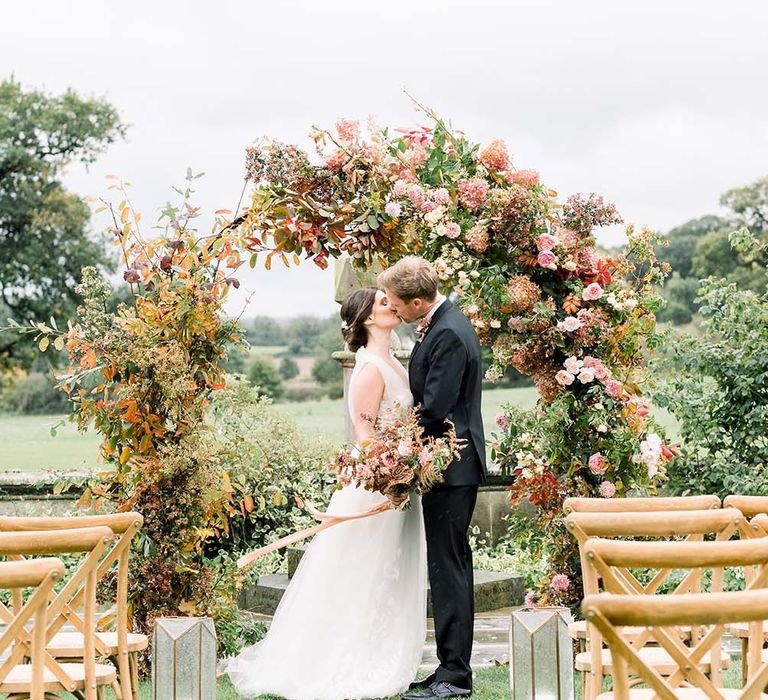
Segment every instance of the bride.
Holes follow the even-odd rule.
[[[268,693],[293,700],[337,700],[386,697],[403,692],[414,678],[420,664],[425,638],[426,606],[426,549],[420,498],[412,494],[408,511],[391,510],[360,520],[345,522],[318,534],[308,547],[277,609],[265,639],[244,651],[229,663],[227,671],[237,691],[247,697]],[[413,405],[406,372],[390,350],[391,332],[401,322],[382,291],[365,287],[349,294],[341,309],[343,335],[350,350],[356,352],[356,363],[349,384],[349,408],[359,445],[374,429],[367,417],[376,416],[384,423],[393,419],[399,411]],[[333,493],[327,512],[343,514],[361,512],[386,500],[382,495],[351,485]]]

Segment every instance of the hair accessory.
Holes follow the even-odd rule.
[[[349,329],[349,325],[346,321],[342,321],[341,324],[341,329],[343,330],[347,330]]]

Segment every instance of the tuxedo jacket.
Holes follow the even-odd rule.
[[[445,484],[451,486],[464,486],[482,483],[486,476],[485,439],[481,412],[481,395],[483,375],[481,348],[478,338],[468,319],[447,298],[435,311],[423,337],[413,348],[409,364],[409,382],[415,405],[420,406],[420,421],[428,436],[441,436],[446,430],[445,418],[454,424],[458,438],[467,440],[460,459],[452,462],[445,473]]]

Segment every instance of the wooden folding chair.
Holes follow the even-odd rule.
[[[760,514],[768,514],[768,497],[762,496],[754,496],[728,495],[724,501],[724,507],[731,507],[738,508],[746,517],[750,519]]]
[[[100,561],[96,573],[97,581],[103,580],[117,562],[117,583],[113,615],[106,616],[114,618],[114,632],[100,631],[96,632],[96,643],[99,653],[110,658],[118,669],[118,680],[113,689],[119,700],[138,700],[138,655],[148,647],[148,636],[129,632],[128,583],[130,548],[132,540],[143,524],[143,516],[135,511],[94,516],[60,517],[0,517],[0,532],[56,531],[97,527],[109,527],[115,537]],[[84,652],[84,640],[81,630],[59,632],[49,641],[48,650],[55,658],[82,659]]]
[[[614,693],[603,693],[599,698],[638,699],[649,700],[656,697],[694,699],[701,698],[757,698],[768,681],[768,665],[764,664],[757,669],[743,692],[721,688],[716,677],[708,678],[702,663],[708,654],[713,657],[719,654],[725,623],[748,622],[759,628],[763,620],[768,619],[768,539],[755,543],[747,541],[683,542],[634,542],[602,540],[596,538],[585,544],[585,553],[604,577],[607,593],[586,596],[581,607],[585,618],[597,628],[610,647],[614,661]],[[723,570],[727,567],[741,567],[758,566],[759,572],[746,592],[684,593],[672,596],[639,596],[627,588],[626,582],[615,575],[616,570],[634,567],[706,569]],[[644,625],[674,664],[672,673],[662,673],[647,662],[634,643],[624,632],[625,626]],[[682,625],[700,626],[707,631],[688,648],[673,631]],[[630,689],[630,674],[638,676],[651,689]]]
[[[5,661],[0,667],[0,692],[9,693],[9,698],[27,697],[33,700],[44,700],[46,696],[45,639],[48,598],[54,587],[64,577],[64,566],[59,559],[49,558],[26,562],[0,562],[0,588],[20,593],[22,589],[34,589],[26,603],[13,612],[3,605],[2,617],[6,626],[0,638],[0,655],[5,655],[14,647],[21,649],[21,656],[30,660],[28,664]],[[31,623],[31,633],[27,634],[27,628]]]
[[[720,509],[720,498],[715,495],[703,495],[701,496],[673,497],[636,497],[613,499],[577,497],[568,498],[564,502],[563,508],[566,515],[575,512],[639,512]],[[579,643],[580,652],[586,651],[587,625],[585,620],[576,620],[568,625],[569,635]]]
[[[112,531],[104,526],[77,530],[64,530],[56,532],[0,532],[0,555],[15,560],[8,563],[23,563],[23,558],[56,553],[86,553],[74,572],[63,584],[59,591],[49,591],[46,612],[46,625],[43,638],[46,646],[64,624],[73,624],[83,636],[82,663],[59,663],[46,648],[43,655],[46,669],[45,691],[66,691],[89,700],[104,698],[104,688],[112,685],[116,678],[115,668],[109,664],[96,663],[96,602],[97,570],[101,557],[113,538]],[[17,664],[25,655],[25,644],[16,644],[4,663],[10,665]],[[13,590],[12,595],[13,610],[16,614],[23,608],[21,590]],[[0,606],[0,617],[7,622],[14,614],[5,606]],[[28,646],[30,634],[27,630],[18,630],[18,638]],[[82,607],[82,616],[77,612]]]
[[[729,540],[742,526],[743,516],[737,509],[713,509],[709,510],[681,511],[609,512],[573,512],[565,518],[566,529],[576,538],[579,545],[585,595],[593,595],[600,591],[599,573],[583,549],[591,538],[661,538],[684,537],[693,542],[702,542],[705,535],[710,535],[721,541]],[[599,631],[585,621],[588,650],[575,655],[576,670],[583,673],[582,684],[585,700],[593,699],[600,693],[604,676],[613,675],[611,651],[604,648]],[[627,636],[632,634],[637,648],[647,661],[663,673],[673,668],[673,661],[661,648],[645,646],[655,642],[646,629],[624,631]],[[646,585],[638,580],[628,568],[615,573],[635,595],[654,595],[667,580],[674,569],[683,568],[678,566],[659,570]],[[691,570],[674,589],[674,594],[700,591],[703,570]],[[730,658],[713,657],[705,660],[706,670],[718,678],[722,663],[729,664]],[[698,629],[683,628],[676,632],[681,640],[695,639],[700,634]],[[722,590],[723,571],[715,571],[712,578],[712,590]]]

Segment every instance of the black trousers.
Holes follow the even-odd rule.
[[[426,535],[428,568],[434,617],[437,653],[440,664],[435,674],[435,681],[446,681],[461,688],[472,689],[472,674],[470,666],[473,639],[474,611],[473,564],[467,534],[477,497],[478,485],[456,486],[439,485],[424,495],[422,501]]]

